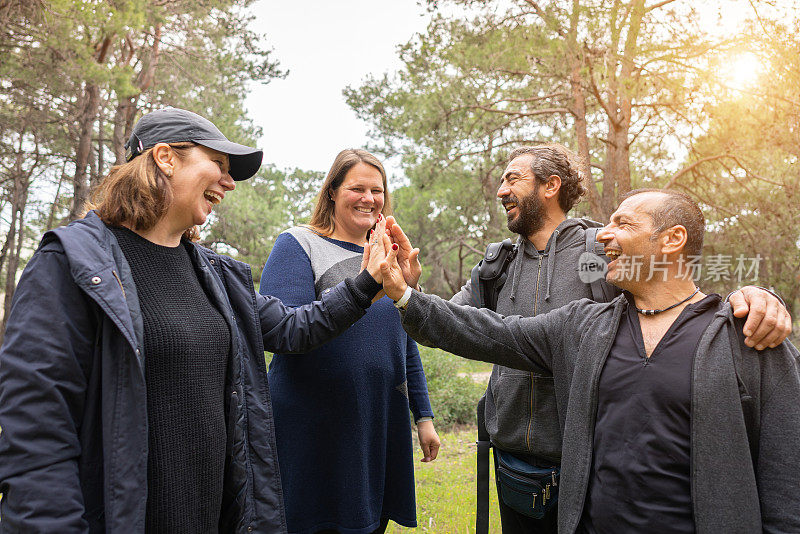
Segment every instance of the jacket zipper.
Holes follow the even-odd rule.
[[[598,398],[596,394],[599,382],[601,372],[616,336],[620,325],[620,317],[623,310],[621,305],[617,304],[613,313],[613,325],[608,338],[604,345],[601,360],[594,370],[589,393],[591,400],[589,410],[591,414],[589,442],[593,442],[594,436],[594,426],[596,422]],[[584,468],[582,475],[583,479],[588,481],[589,473],[592,464],[591,459]],[[588,484],[584,484],[581,493],[579,502],[585,501],[588,488]],[[569,523],[568,528],[574,530],[580,517],[568,520]]]
[[[530,374],[531,381],[530,400],[530,415],[526,435],[526,444],[528,452],[532,452],[530,440],[530,432],[531,432],[534,415],[534,389],[535,381],[534,374],[532,371]],[[537,277],[534,298],[534,311],[533,316],[536,317],[538,310],[538,296],[540,280],[542,257],[541,255],[538,256]]]
[[[113,275],[117,281],[122,291],[123,297],[124,298],[126,298],[126,293],[124,287],[120,278],[116,270],[112,270]]]

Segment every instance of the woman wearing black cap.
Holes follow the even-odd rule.
[[[289,310],[279,300],[255,294],[249,267],[194,244],[187,238],[235,185],[234,181],[251,177],[261,164],[261,151],[229,142],[212,123],[190,112],[169,108],[145,115],[136,126],[127,147],[129,161],[113,168],[93,196],[93,211],[68,226],[47,232],[18,283],[0,356],[0,532],[286,532],[263,350],[300,353],[329,340],[362,316],[380,287],[373,277],[384,254],[383,240],[377,240],[364,272],[337,285],[318,302]]]

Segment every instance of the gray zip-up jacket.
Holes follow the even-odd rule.
[[[581,298],[593,298],[590,286],[578,277],[579,258],[586,250],[585,230],[589,227],[603,225],[582,219],[566,219],[555,229],[542,255],[531,242],[520,236],[517,241],[518,251],[508,268],[508,278],[499,294],[496,311],[503,315],[516,315],[530,317],[549,312]],[[553,377],[550,372],[521,370],[501,365],[494,365],[486,393],[485,419],[487,430],[494,445],[503,450],[544,458],[557,463],[561,457],[561,435],[557,422],[556,404],[553,389]],[[450,301],[464,306],[470,304],[471,284],[467,283]]]
[[[691,485],[693,514],[698,534],[776,532],[800,532],[800,354],[790,342],[759,352],[745,346],[742,337],[743,320],[733,318],[730,304],[724,303],[700,339],[693,363],[691,381]],[[574,533],[582,513],[590,474],[599,377],[628,301],[622,296],[604,304],[583,299],[536,318],[504,317],[488,310],[452,304],[434,296],[413,292],[402,321],[409,334],[420,343],[438,347],[458,355],[533,372],[552,371],[559,418],[558,423],[564,437],[559,504],[559,533]]]

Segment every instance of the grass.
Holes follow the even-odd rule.
[[[386,532],[396,534],[418,532],[427,532],[439,534],[471,534],[475,532],[476,484],[476,428],[467,426],[439,433],[442,444],[438,459],[431,463],[415,462],[416,494],[418,528],[414,529],[402,527],[391,522]],[[489,532],[497,533],[501,532],[497,502],[497,496],[494,486],[493,468],[490,468],[490,519]],[[415,444],[415,458],[421,456],[419,447]]]
[[[482,373],[491,372],[493,365],[490,363],[467,359],[452,355],[448,353],[444,353],[456,360],[459,373],[460,372],[472,374],[477,373]]]

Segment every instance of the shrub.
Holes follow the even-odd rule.
[[[477,403],[485,390],[485,385],[474,382],[469,376],[458,376],[461,364],[459,358],[443,351],[421,346],[419,348],[427,380],[429,395],[435,417],[437,428],[459,424],[475,424]]]

